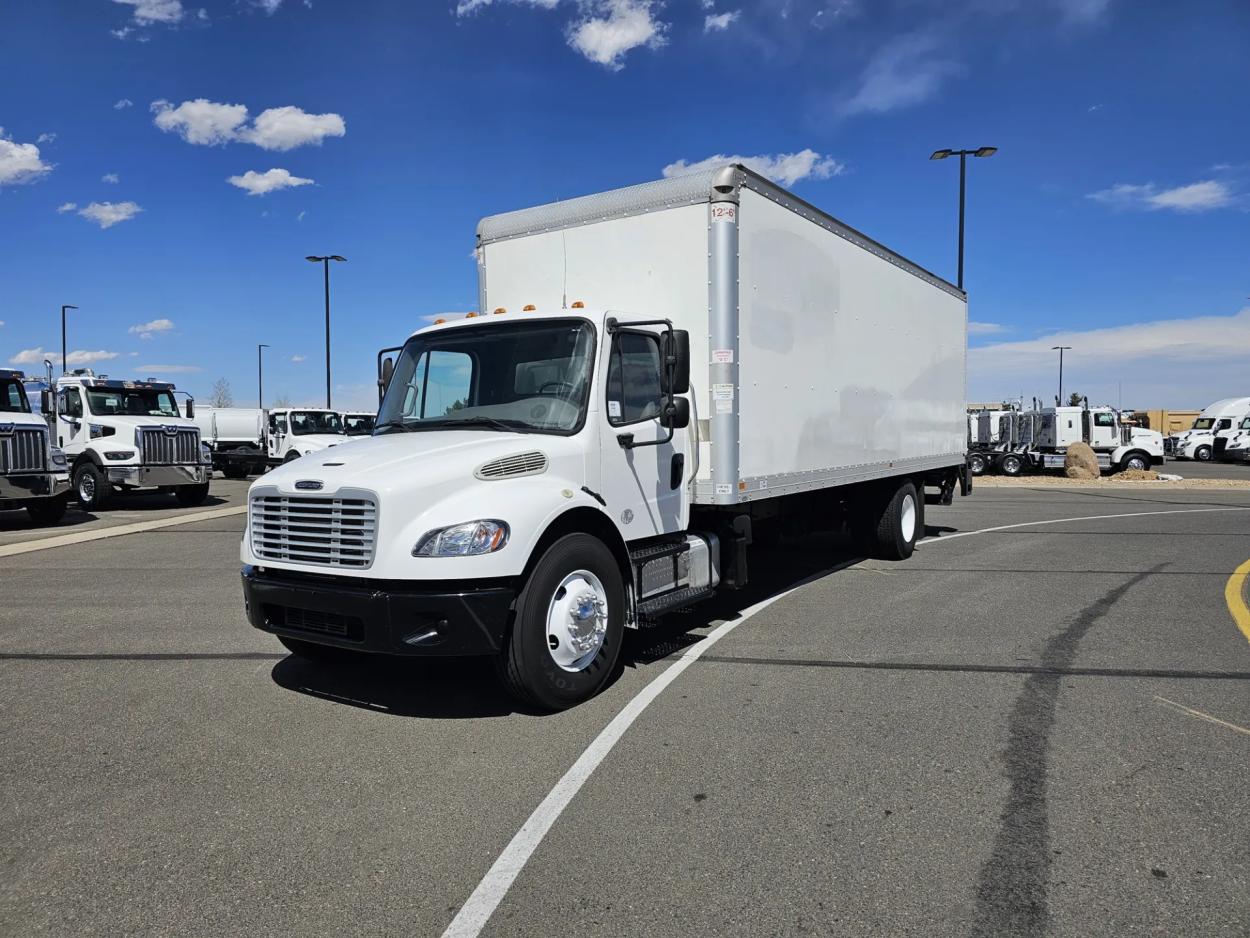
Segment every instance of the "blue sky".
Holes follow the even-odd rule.
[[[335,404],[369,405],[376,349],[397,343],[433,313],[474,309],[477,273],[470,257],[476,220],[487,214],[652,179],[716,155],[747,157],[797,193],[935,271],[954,279],[957,163],[927,161],[934,148],[998,145],[997,156],[970,162],[966,276],[971,312],[970,398],[1055,393],[1054,343],[1069,345],[1065,385],[1115,404],[1187,407],[1250,390],[1250,7],[1240,0],[1178,4],[1140,0],[418,0],[391,3],[366,0],[11,0],[1,5],[5,95],[0,99],[1,363],[59,356],[59,304],[71,303],[70,349],[114,376],[165,376],[202,397],[223,376],[241,405],[255,402],[256,342],[267,342],[266,396],[316,402],[324,389],[321,274],[304,255],[340,253],[349,259],[333,268]]]

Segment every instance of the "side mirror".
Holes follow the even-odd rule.
[[[679,429],[686,428],[690,421],[690,407],[689,400],[685,398],[676,398],[670,403],[666,403],[661,411],[660,420],[661,426],[670,429]]]
[[[379,382],[379,393],[380,399],[385,393],[393,376],[394,368],[394,359],[388,355],[381,363]]]
[[[49,388],[42,388],[40,396],[40,406],[41,412],[44,416],[51,414],[54,410],[54,398],[52,392]]]
[[[661,349],[663,364],[661,379],[661,388],[667,394],[681,394],[689,392],[690,356],[690,347],[689,332],[685,330],[672,330],[661,334]]]
[[[191,419],[194,417],[194,401],[192,398],[188,397],[186,404],[186,418]]]

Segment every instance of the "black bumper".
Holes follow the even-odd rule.
[[[381,654],[421,656],[491,655],[501,649],[516,592],[511,587],[498,585],[449,588],[449,584],[397,583],[342,577],[302,577],[245,566],[242,572],[244,598],[249,621],[257,629],[310,642]]]

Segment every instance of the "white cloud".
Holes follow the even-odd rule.
[[[306,214],[306,210],[302,210],[297,214],[296,219],[298,222],[302,222]]]
[[[968,333],[971,335],[980,335],[1001,333],[1007,330],[1000,324],[996,323],[968,321]]]
[[[57,214],[64,214],[75,210],[78,207],[76,202],[66,202],[56,208]]]
[[[133,325],[128,330],[129,334],[138,335],[140,339],[147,340],[153,339],[153,334],[167,332],[173,330],[175,325],[169,318],[159,318],[149,322]]]
[[[133,102],[127,98],[121,98],[113,106],[113,108],[119,110],[131,107],[133,106]]]
[[[740,11],[735,10],[718,14],[709,14],[705,16],[704,27],[704,32],[723,31],[727,29],[732,23],[739,19],[740,15]]]
[[[216,103],[201,98],[183,102],[177,106],[164,99],[154,101],[151,106],[155,125],[163,131],[176,133],[189,143],[200,145],[221,145],[236,141],[252,143],[264,149],[284,151],[307,144],[319,144],[327,136],[341,137],[345,135],[345,120],[336,113],[310,114],[297,107],[289,106],[268,109],[260,113],[252,123],[248,124],[248,110],[245,105]]]
[[[491,5],[496,0],[459,0],[456,9],[457,16],[464,16]],[[554,9],[562,0],[509,0],[515,4],[523,4],[549,10]]]
[[[107,202],[93,202],[77,212],[79,215],[97,223],[102,229],[106,229],[114,225],[131,219],[143,210],[140,206],[131,201],[117,203]]]
[[[130,27],[123,27],[119,28],[109,30],[111,35],[120,40],[125,40],[134,30]]]
[[[1052,0],[1058,8],[1062,18],[1066,24],[1077,25],[1092,24],[1102,19],[1110,4],[1111,0]]]
[[[962,70],[960,65],[941,56],[937,37],[928,33],[919,32],[903,35],[889,41],[874,54],[862,72],[858,89],[840,108],[841,114],[880,113],[920,103],[932,97],[946,78]]]
[[[718,154],[689,164],[683,159],[665,166],[662,171],[665,178],[709,169],[732,163],[740,163],[781,185],[788,186],[807,178],[823,179],[842,174],[845,170],[844,164],[809,149],[792,153],[767,154],[754,156],[728,155]]]
[[[301,363],[306,360],[306,356],[297,354],[290,357],[291,362],[296,363]]]
[[[1153,182],[1142,185],[1120,184],[1090,194],[1086,197],[1117,209],[1166,210],[1189,213],[1206,211],[1229,206],[1233,201],[1233,192],[1224,182],[1206,180],[1161,191]]]
[[[0,186],[22,184],[31,182],[51,171],[54,166],[41,160],[39,146],[31,143],[16,143],[4,134],[3,127],[0,127]]]
[[[262,195],[281,189],[313,184],[315,180],[293,176],[288,170],[281,168],[272,168],[262,174],[250,169],[245,174],[229,177],[227,181],[231,184],[247,191],[250,196]]]
[[[284,0],[255,0],[256,4],[268,14],[271,15],[275,13],[281,5]]]
[[[1250,306],[1230,316],[1202,316],[1183,319],[1157,320],[1079,331],[1058,332],[1028,340],[996,343],[968,349],[970,399],[983,400],[1039,393],[1049,401],[1055,392],[1058,363],[1054,345],[1072,346],[1065,354],[1065,392],[1077,389],[1095,401],[1116,402],[1118,381],[1123,381],[1125,406],[1201,406],[1217,398],[1244,394],[1244,376],[1250,368]]]
[[[44,132],[37,136],[36,142],[40,144],[48,144],[52,143],[56,140],[58,135],[54,132]]]
[[[4,327],[5,323],[5,321],[1,320],[0,321],[0,328]]]
[[[613,70],[620,70],[623,66],[622,57],[628,52],[638,47],[659,48],[666,43],[667,24],[660,22],[654,15],[654,3],[650,0],[603,0],[587,7],[588,11],[569,29],[568,44],[588,59]]]
[[[106,350],[89,351],[85,350],[75,350],[69,352],[66,357],[66,366],[85,366],[101,361],[109,360],[119,357],[120,353]],[[46,359],[59,358],[59,352],[46,351],[41,347],[21,350],[9,360],[11,364],[39,364]]]
[[[148,25],[154,23],[177,23],[183,19],[185,11],[180,0],[113,0],[113,2],[133,7],[133,21],[139,25]]]
[[[182,364],[144,364],[135,367],[135,371],[151,375],[168,374],[197,373],[203,370],[200,366]]]
[[[120,182],[118,174],[114,173],[108,173],[101,177],[102,182],[110,184],[116,184]]]

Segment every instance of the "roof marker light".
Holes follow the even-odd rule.
[[[579,301],[575,301],[571,304],[571,308],[577,309],[581,309],[585,307],[584,301],[577,300]]]
[[[476,318],[479,314],[475,312],[469,312],[464,315],[466,319],[472,318]]]
[[[498,307],[493,310],[495,315],[505,314],[507,312],[506,308],[502,307]]]
[[[524,306],[522,311],[536,311],[536,306],[533,304],[528,304]]]
[[[443,318],[438,318],[434,320],[434,324],[444,324],[447,320]]]

